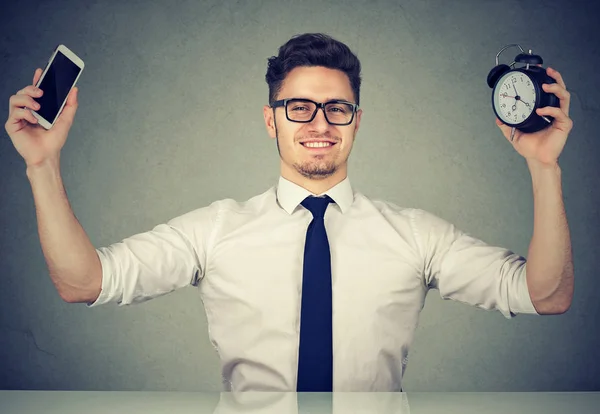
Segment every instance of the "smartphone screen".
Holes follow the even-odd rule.
[[[66,99],[71,88],[75,82],[81,70],[78,66],[69,59],[62,53],[58,50],[39,87],[43,92],[43,96],[33,99],[40,104],[40,109],[35,111],[50,123],[53,123]]]

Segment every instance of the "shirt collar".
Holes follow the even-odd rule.
[[[316,196],[328,195],[339,207],[344,214],[348,211],[354,199],[352,188],[348,177],[324,193],[318,195],[314,194],[300,186],[280,176],[276,192],[278,201],[280,205],[288,214],[292,214],[298,205],[307,197],[311,195]]]

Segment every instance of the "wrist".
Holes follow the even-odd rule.
[[[41,162],[34,164],[26,164],[26,173],[27,177],[31,180],[37,177],[42,176],[60,176],[60,155],[55,155],[57,156],[50,157]]]
[[[560,167],[557,161],[552,163],[544,163],[531,159],[527,159],[527,164],[531,175],[534,192],[538,191],[545,188],[560,188],[562,172]]]
[[[538,171],[547,171],[560,172],[561,169],[559,165],[558,160],[555,160],[551,162],[542,162],[536,159],[530,158],[526,158],[527,165],[531,172]]]

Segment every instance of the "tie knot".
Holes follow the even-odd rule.
[[[304,199],[301,204],[311,212],[314,218],[323,218],[326,210],[329,203],[334,201],[328,196],[326,195],[322,197],[309,196]]]

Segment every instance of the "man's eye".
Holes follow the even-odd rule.
[[[307,108],[303,106],[295,106],[297,107],[293,107],[292,110],[296,111],[298,110],[302,111],[303,110],[307,110]]]

